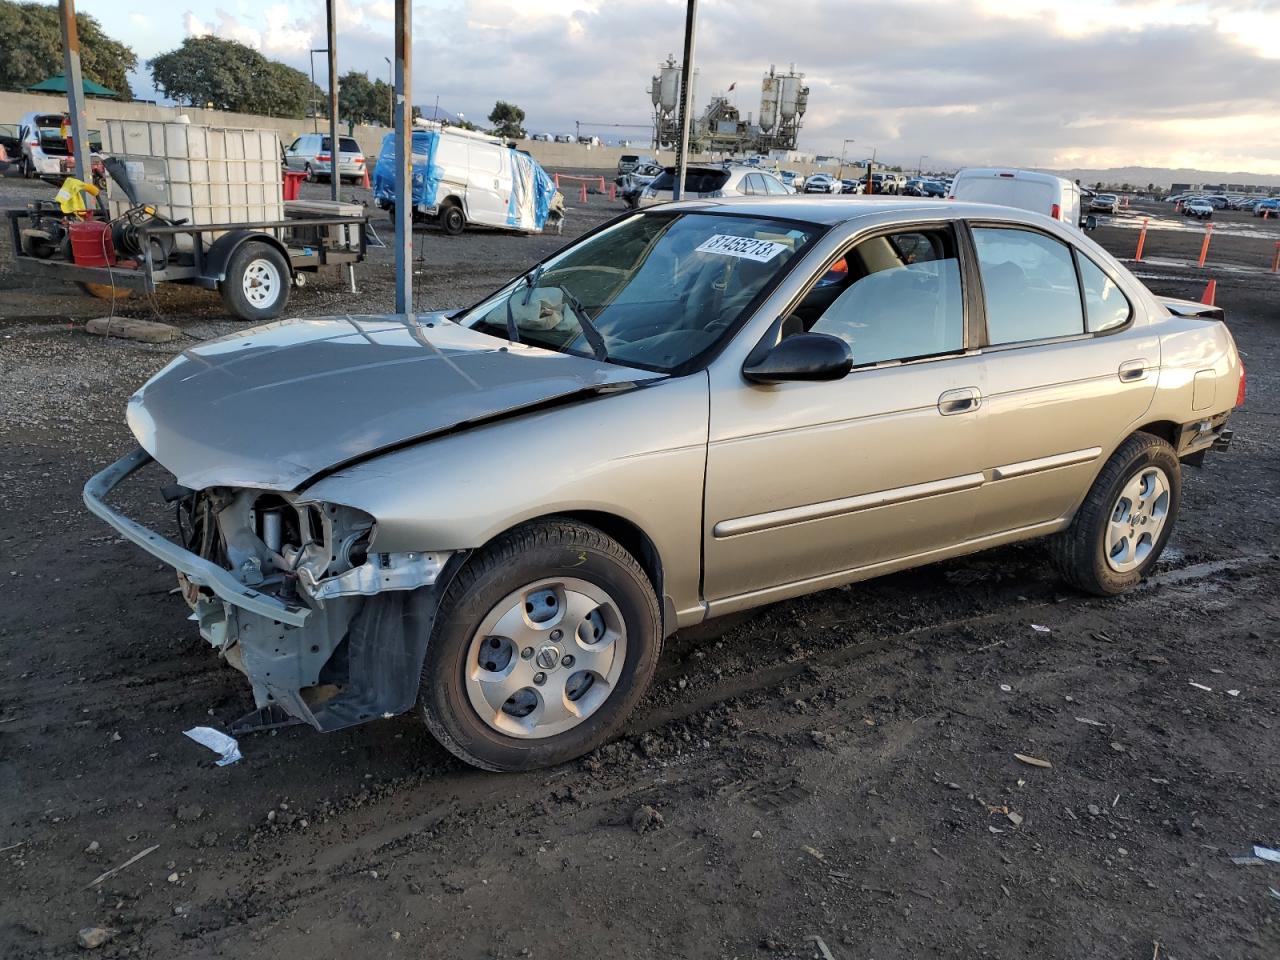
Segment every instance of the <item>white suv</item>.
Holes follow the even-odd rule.
[[[785,196],[795,192],[772,174],[745,165],[690,165],[687,169],[682,199],[746,196]],[[675,181],[675,167],[667,167],[639,193],[633,205],[641,207],[672,200]]]

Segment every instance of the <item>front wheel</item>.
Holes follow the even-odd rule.
[[[225,305],[230,312],[239,319],[255,322],[276,318],[283,311],[288,301],[291,278],[289,264],[279,250],[264,242],[250,241],[241,245],[232,256],[227,266],[226,275],[219,288]]]
[[[643,694],[653,674],[662,644],[659,607],[652,585],[636,559],[617,542],[591,527],[565,519],[532,522],[505,534],[471,558],[447,589],[425,656],[419,707],[426,725],[443,746],[468,763],[487,770],[514,771],[544,767],[574,759],[598,747],[614,734]]]
[[[1051,539],[1051,557],[1064,580],[1081,589],[1104,597],[1131,590],[1156,563],[1173,530],[1180,503],[1181,481],[1180,463],[1172,447],[1164,440],[1148,433],[1137,433],[1124,442],[1105,464],[1069,527]]]

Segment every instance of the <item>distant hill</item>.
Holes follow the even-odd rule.
[[[1118,184],[1127,183],[1143,187],[1150,183],[1166,189],[1173,183],[1208,184],[1230,184],[1280,186],[1280,174],[1261,174],[1242,172],[1209,171],[1191,168],[1158,168],[1134,166],[1102,169],[1058,169],[1036,168],[1072,180],[1079,180],[1087,186],[1100,181],[1107,184]]]

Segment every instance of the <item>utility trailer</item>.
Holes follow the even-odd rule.
[[[65,215],[54,202],[39,201],[23,209],[6,210],[15,263],[20,271],[29,275],[74,282],[91,295],[112,299],[154,291],[160,283],[180,283],[218,290],[229,312],[241,320],[260,321],[278,317],[286,308],[291,286],[304,286],[307,276],[323,269],[347,267],[353,294],[355,289],[353,264],[363,261],[367,252],[367,214],[354,215],[353,204],[336,205],[344,215],[310,215],[285,203],[286,219],[230,223],[200,224],[159,222],[145,216],[108,218],[106,212],[95,209],[87,220],[64,223]],[[41,227],[63,222],[65,230],[93,236],[94,228],[78,230],[79,224],[99,223],[100,250],[91,250],[90,263],[73,253],[73,240]],[[116,257],[117,244],[137,252],[132,258]],[[112,234],[119,241],[121,228],[128,231],[128,244],[113,243]]]

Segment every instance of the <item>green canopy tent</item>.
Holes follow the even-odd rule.
[[[26,88],[30,92],[39,92],[61,94],[66,94],[67,86],[64,74],[57,74]],[[109,98],[118,98],[120,94],[86,78],[82,80],[84,93],[89,96]]]

